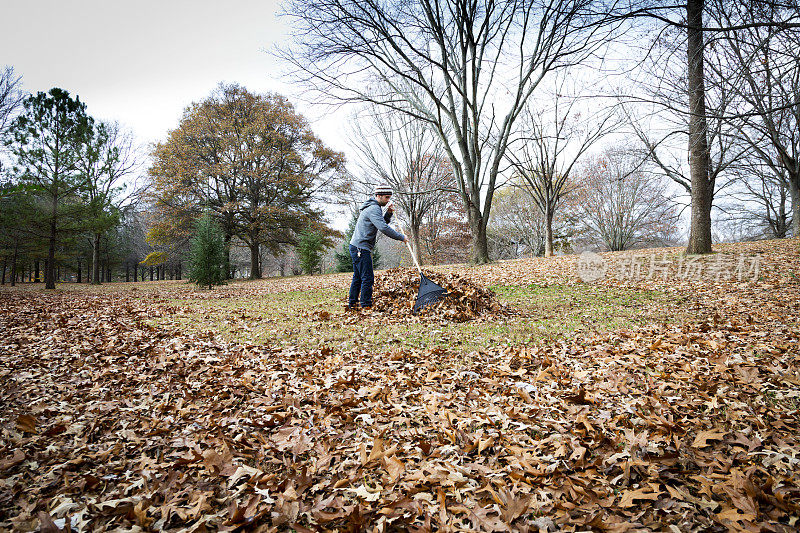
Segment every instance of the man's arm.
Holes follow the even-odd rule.
[[[405,237],[390,227],[385,219],[385,216],[377,205],[375,205],[369,209],[369,213],[368,214],[370,221],[374,224],[377,229],[392,239],[400,241],[404,241]],[[391,218],[391,214],[389,214],[389,218]]]

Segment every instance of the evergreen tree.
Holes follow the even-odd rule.
[[[225,251],[223,235],[218,223],[211,216],[207,210],[196,223],[194,236],[191,243],[191,258],[189,279],[201,287],[208,286],[209,290],[214,285],[224,284],[225,277]]]
[[[79,167],[82,148],[93,133],[93,121],[86,112],[86,106],[78,99],[72,99],[68,92],[54,87],[47,93],[41,92],[24,100],[22,113],[16,117],[10,127],[10,137],[5,143],[10,147],[15,163],[15,172],[30,191],[46,203],[48,243],[47,266],[45,274],[46,288],[55,289],[55,275],[56,253],[65,232],[65,220],[80,218],[82,204],[74,199],[84,182]]]
[[[319,232],[307,229],[301,233],[297,250],[301,267],[306,274],[312,274],[319,269],[322,259],[322,255],[325,248],[325,237]]]
[[[335,253],[335,259],[336,263],[335,267],[337,272],[353,272],[352,260],[349,249],[351,239],[355,229],[359,214],[358,212],[354,212],[349,223],[341,249]],[[379,268],[381,261],[381,256],[376,247],[372,251],[373,266],[375,269]]]

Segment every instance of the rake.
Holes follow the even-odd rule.
[[[430,280],[424,275],[407,239],[405,242],[412,258],[421,276],[418,294],[412,310],[412,314],[416,314],[421,310],[427,306],[435,303],[443,299],[448,294],[447,290]]]

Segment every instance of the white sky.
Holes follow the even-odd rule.
[[[124,2],[117,0],[4,0],[0,33],[0,65],[11,65],[22,78],[24,89],[29,92],[45,91],[58,86],[80,97],[94,118],[118,121],[132,130],[142,144],[164,139],[168,130],[176,128],[183,109],[192,102],[205,98],[221,82],[237,82],[253,92],[276,91],[288,96],[311,121],[316,133],[333,148],[343,150],[342,121],[328,119],[318,122],[312,109],[298,101],[300,88],[281,82],[281,64],[265,51],[286,37],[282,22],[277,19],[278,0],[230,0],[225,2],[204,0],[141,0]]]

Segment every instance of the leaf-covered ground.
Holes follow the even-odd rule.
[[[342,309],[348,278],[343,275],[236,283],[208,293],[179,283],[64,287],[51,294],[32,287],[0,291],[0,530],[158,531],[162,530],[521,531],[798,531],[800,516],[800,254],[797,239],[717,246],[720,253],[691,262],[699,276],[687,275],[677,249],[603,255],[609,267],[605,279],[586,284],[576,275],[576,256],[504,262],[480,268],[448,267],[435,272],[494,289],[494,298],[514,312],[483,312],[463,323],[439,314],[416,317],[388,308],[353,314]]]

